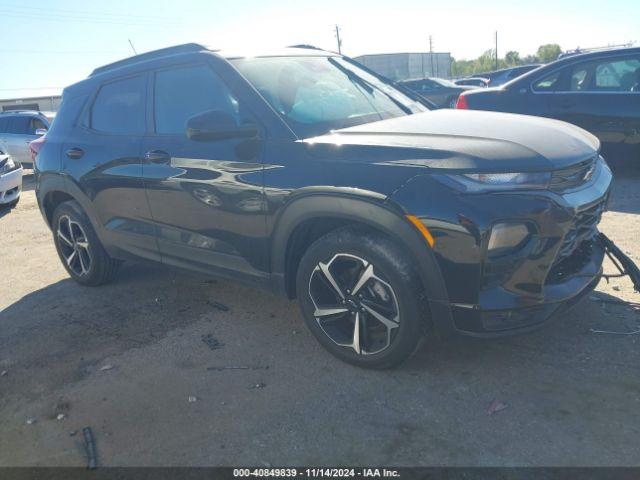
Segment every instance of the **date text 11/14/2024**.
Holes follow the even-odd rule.
[[[247,468],[245,469],[233,469],[233,476],[237,478],[247,477],[268,478],[294,478],[296,477],[303,478],[400,478],[398,470],[382,468],[307,468],[303,469],[289,468],[265,468],[251,469]]]

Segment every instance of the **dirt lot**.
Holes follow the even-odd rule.
[[[0,214],[0,272],[4,282],[0,296],[0,465],[85,465],[80,432],[85,425],[93,428],[101,465],[289,465],[293,464],[474,465],[640,465],[640,407],[640,336],[597,334],[589,329],[629,331],[640,329],[640,311],[626,305],[605,303],[597,299],[637,300],[627,279],[600,283],[597,292],[547,328],[532,334],[495,341],[461,340],[444,343],[432,338],[410,362],[396,371],[365,371],[344,364],[324,352],[301,323],[296,304],[226,281],[216,281],[159,267],[126,264],[115,283],[102,288],[84,288],[70,281],[57,258],[50,235],[36,206],[31,176],[26,178],[24,197],[16,209]],[[601,228],[640,262],[640,171],[618,171],[612,210],[606,214]],[[491,416],[485,411],[495,399],[507,406]],[[226,366],[244,366],[250,369],[217,370]],[[215,301],[230,308],[223,312]]]

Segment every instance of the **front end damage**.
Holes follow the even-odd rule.
[[[563,171],[562,183],[545,190],[492,193],[475,195],[457,194],[453,196],[428,175],[416,177],[393,196],[393,200],[421,220],[434,238],[433,253],[441,270],[448,295],[447,303],[453,322],[449,333],[456,332],[471,336],[490,337],[531,330],[572,306],[595,288],[604,275],[602,265],[606,256],[612,259],[622,273],[630,276],[637,289],[640,284],[640,272],[631,259],[622,252],[597,228],[609,198],[612,173],[602,158],[597,158],[591,170],[587,169],[589,180],[577,185],[572,184],[573,172],[585,178],[585,172]]]

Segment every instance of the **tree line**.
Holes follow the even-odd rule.
[[[529,55],[521,57],[519,52],[515,51],[508,51],[503,58],[498,58],[498,65],[496,69],[495,49],[491,49],[486,51],[479,57],[473,60],[460,60],[452,59],[452,77],[461,77],[470,76],[480,73],[493,71],[499,69],[514,67],[520,65],[543,63],[548,63],[556,60],[562,52],[561,47],[557,44],[546,44],[540,46],[535,55]]]

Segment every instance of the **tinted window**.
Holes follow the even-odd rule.
[[[30,124],[29,131],[30,134],[35,135],[36,130],[42,129],[46,130],[48,128],[42,120],[38,118],[31,118]]]
[[[583,91],[587,89],[588,75],[588,69],[584,67],[576,67],[573,71],[570,81],[570,91]]]
[[[30,117],[23,117],[17,116],[15,117],[9,118],[7,133],[25,135],[29,134],[29,129]]]
[[[195,66],[157,72],[155,76],[154,104],[156,133],[165,134],[177,134],[184,135],[187,121],[190,117],[208,110],[220,110],[228,113],[238,120],[238,103],[224,83],[219,78],[207,65]]]
[[[598,91],[620,91],[625,92],[640,91],[640,58],[627,58],[612,61],[602,62],[597,65],[595,69],[594,81],[594,89]]]
[[[561,74],[561,71],[557,71],[549,75],[536,82],[533,87],[535,91],[555,91],[558,85]]]
[[[107,133],[126,134],[140,134],[145,132],[145,111],[144,107],[145,77],[134,77],[107,84],[101,87],[97,97],[91,109],[91,128]]]
[[[579,64],[573,67],[569,88],[570,91],[592,92],[640,92],[640,57],[618,58],[613,59],[603,59]]]
[[[0,133],[6,133],[7,128],[8,120],[7,118],[0,118]]]

